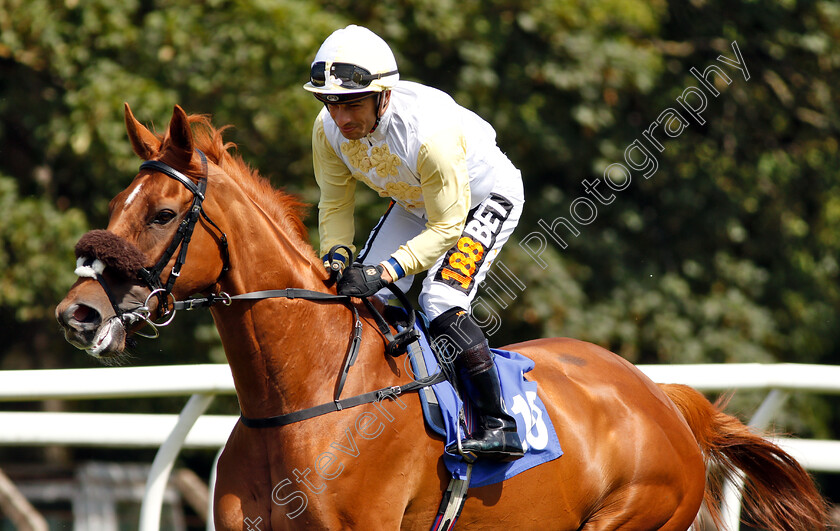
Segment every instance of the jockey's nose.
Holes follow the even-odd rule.
[[[346,105],[335,105],[332,113],[332,117],[336,124],[340,127],[344,125],[352,119],[352,114],[347,110]]]

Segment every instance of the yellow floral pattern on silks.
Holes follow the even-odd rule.
[[[341,144],[341,150],[349,160],[350,164],[364,172],[368,172],[373,166],[372,162],[368,156],[367,148],[358,140],[352,140]]]
[[[422,192],[420,187],[411,185],[405,182],[388,182],[385,187],[385,190],[389,196],[412,208],[424,207],[424,202],[420,200],[421,194]]]
[[[365,144],[358,140],[352,140],[341,144],[341,150],[348,159],[351,165],[365,173],[375,168],[379,177],[384,178],[398,175],[397,167],[401,165],[401,161],[397,155],[391,154],[387,144],[372,147],[369,155]]]
[[[399,175],[398,168],[402,163],[398,156],[391,153],[387,144],[372,147],[369,155],[365,144],[358,140],[352,140],[341,144],[341,150],[347,158],[351,165],[362,171],[353,173],[354,178],[365,183],[369,187],[374,190],[382,197],[391,197],[409,208],[423,208],[424,202],[420,199],[422,195],[421,187],[401,181],[384,183],[385,188],[372,182],[366,175],[371,169],[375,169],[379,178],[386,178]]]
[[[380,146],[375,146],[371,148],[371,152],[370,159],[377,172],[377,175],[381,178],[385,178],[398,175],[397,167],[401,164],[399,157],[391,153],[387,144]]]

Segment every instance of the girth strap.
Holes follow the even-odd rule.
[[[473,463],[467,464],[466,477],[463,479],[453,476],[450,480],[449,486],[442,497],[437,516],[431,527],[431,531],[451,531],[454,527],[457,520],[460,515],[466,500],[473,467]]]
[[[379,402],[387,398],[394,398],[402,394],[415,391],[445,381],[446,377],[441,371],[426,378],[416,380],[402,386],[391,386],[345,399],[327,403],[286,414],[263,418],[251,418],[241,415],[240,420],[244,425],[250,428],[266,428],[283,426],[319,416],[369,403]]]

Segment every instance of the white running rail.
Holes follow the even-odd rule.
[[[182,447],[218,450],[223,446],[236,421],[236,416],[202,415],[216,394],[235,394],[230,366],[221,364],[46,370],[0,371],[0,401],[33,401],[51,399],[101,399],[158,396],[190,396],[180,415],[162,414],[68,413],[0,411],[0,445],[28,446],[39,445],[60,445],[110,447],[159,447],[147,483],[141,510],[140,531],[156,531],[159,526],[163,490],[174,462]],[[840,365],[777,364],[638,365],[655,382],[687,384],[701,391],[714,392],[734,390],[768,390],[768,395],[749,423],[762,429],[770,423],[791,392],[840,394]],[[792,439],[778,439],[778,443],[810,471],[840,473],[840,441]],[[740,510],[740,497],[737,486],[728,486],[726,501],[726,520],[730,530],[737,530]]]

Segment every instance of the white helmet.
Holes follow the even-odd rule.
[[[310,81],[304,85],[305,89],[314,93],[319,100],[329,103],[338,103],[350,101],[388,90],[395,86],[399,79],[399,75],[395,58],[389,46],[384,40],[368,29],[360,26],[350,25],[332,33],[320,47],[311,66]]]

